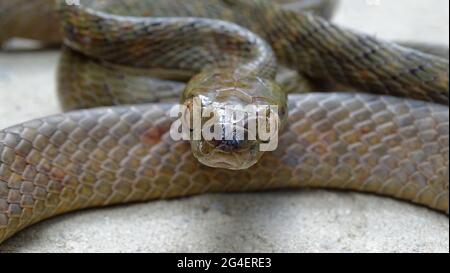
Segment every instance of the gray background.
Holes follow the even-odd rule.
[[[304,191],[245,194],[215,194],[177,200],[154,202],[78,212],[56,218],[34,226],[19,234],[0,247],[0,252],[92,252],[96,251],[129,252],[133,251],[148,252],[218,251],[305,252],[449,252],[449,218],[443,214],[395,200],[370,195],[319,190],[302,190]],[[343,25],[387,39],[428,42],[449,45],[449,0],[342,0],[335,21]],[[60,112],[55,93],[54,75],[58,56],[57,50],[22,53],[0,53],[0,128],[41,116]]]

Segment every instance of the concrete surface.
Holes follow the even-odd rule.
[[[34,226],[20,233],[0,247],[0,252],[207,252],[234,252],[239,251],[254,252],[449,252],[449,218],[445,215],[406,203],[386,198],[369,195],[318,190],[302,190],[304,191],[245,194],[215,194],[177,200],[163,201],[78,212],[59,217]],[[449,45],[449,2],[445,0],[343,0],[335,22],[388,39],[430,42]],[[40,116],[60,112],[54,90],[54,75],[58,53],[52,51],[23,53],[0,53],[0,128]]]

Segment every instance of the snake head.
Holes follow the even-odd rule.
[[[184,91],[182,99],[188,113],[184,117],[183,125],[190,128],[190,141],[193,154],[202,164],[212,167],[236,170],[248,168],[257,163],[265,151],[275,150],[278,143],[278,134],[284,125],[287,118],[286,97],[276,83],[244,72],[221,70],[215,70],[201,73],[190,81]]]

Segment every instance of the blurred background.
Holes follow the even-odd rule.
[[[343,193],[317,190],[307,191],[297,192],[283,192],[255,194],[209,195],[171,201],[163,201],[76,213],[50,220],[26,230],[0,247],[0,252],[16,251],[20,252],[41,251],[63,252],[96,251],[143,251],[147,252],[162,251],[241,251],[328,252],[365,251],[426,252],[449,252],[449,217],[423,208],[385,198],[354,193]],[[449,0],[341,0],[333,22],[389,40],[425,42],[449,46]],[[60,112],[55,91],[55,73],[58,56],[57,49],[25,52],[0,52],[0,128],[38,117]]]

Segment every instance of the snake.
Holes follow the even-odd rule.
[[[46,44],[64,43],[58,71],[58,92],[63,108],[70,111],[25,122],[0,131],[0,243],[34,223],[75,210],[168,198],[177,198],[212,192],[248,192],[278,189],[317,188],[349,190],[376,194],[403,200],[449,214],[449,156],[448,59],[380,39],[335,25],[328,20],[333,6],[332,1],[301,1],[298,9],[282,7],[295,1],[238,0],[86,1],[75,2],[42,0],[36,1],[0,1],[0,42],[16,37],[36,39]],[[255,143],[244,145],[233,141],[211,146],[212,152],[225,145],[218,156],[225,156],[226,166],[212,156],[203,158],[197,154],[206,140],[194,142],[174,140],[169,133],[174,120],[169,113],[175,104],[170,97],[189,105],[192,94],[202,95],[211,100],[235,103],[248,100],[276,104],[283,113],[279,119],[282,129],[276,151],[251,153]],[[292,71],[313,89],[330,82],[358,92],[324,92],[320,90],[287,91],[277,80],[278,63]]]

